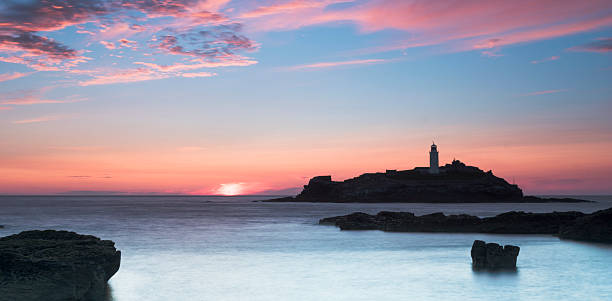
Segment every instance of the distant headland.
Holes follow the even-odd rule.
[[[568,198],[543,198],[532,196],[525,196],[519,187],[493,175],[492,171],[485,172],[477,167],[469,166],[458,160],[454,160],[449,164],[439,167],[437,146],[434,142],[431,146],[429,167],[417,167],[411,170],[388,170],[383,173],[366,173],[354,178],[343,181],[333,181],[330,175],[313,177],[298,196],[266,200],[266,202],[352,202],[387,203],[391,202],[406,203],[473,203],[496,202],[590,202],[590,201]]]

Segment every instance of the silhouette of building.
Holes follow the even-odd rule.
[[[436,144],[432,142],[430,153],[430,160],[429,173],[434,174],[438,174],[439,172],[439,164],[438,153]]]

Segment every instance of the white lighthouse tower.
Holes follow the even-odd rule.
[[[439,166],[438,153],[436,144],[432,142],[430,153],[430,162],[429,173],[434,174],[438,174],[439,172]]]

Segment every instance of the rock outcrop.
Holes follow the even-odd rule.
[[[545,213],[530,213],[513,211],[500,214],[496,216],[483,218],[464,214],[458,215],[445,215],[441,213],[435,213],[421,216],[417,216],[409,212],[394,212],[382,211],[375,215],[358,212],[347,215],[320,219],[319,223],[335,225],[343,230],[378,230],[396,232],[438,232],[461,233],[531,234],[547,234],[558,235],[562,238],[597,242],[612,243],[611,235],[612,225],[612,208],[588,214],[574,211]]]
[[[45,301],[98,300],[105,297],[107,289],[107,281],[119,270],[121,254],[114,246],[114,242],[87,235],[81,235],[73,232],[49,230],[41,231],[24,231],[18,234],[0,238],[0,300]]]
[[[612,208],[609,209],[598,211],[594,213],[578,218],[572,223],[563,225],[560,229],[559,233],[559,237],[568,239],[607,243],[612,243]]]
[[[583,202],[583,200],[569,199],[547,199],[531,196],[523,196],[522,190],[517,186],[493,175],[491,171],[485,172],[476,167],[466,165],[456,159],[452,164],[448,164],[439,168],[440,174],[429,174],[428,169],[418,168],[402,171],[389,170],[384,173],[367,173],[357,177],[343,181],[333,181],[331,176],[318,176],[311,179],[300,194],[294,197],[290,197],[268,200],[278,202],[424,202],[433,203],[504,202]]]
[[[519,246],[507,245],[503,247],[496,243],[486,243],[480,240],[475,240],[471,250],[472,264],[473,268],[478,270],[485,269],[497,270],[498,269],[516,269],[517,258],[520,250]]]

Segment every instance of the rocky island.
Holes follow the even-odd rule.
[[[557,235],[561,238],[604,243],[612,243],[612,208],[588,214],[574,211],[545,213],[530,213],[513,211],[485,218],[465,214],[457,215],[445,215],[441,213],[435,213],[421,216],[417,216],[409,212],[394,212],[382,211],[375,215],[358,212],[347,215],[320,219],[319,223],[338,226],[341,230],[378,230],[394,232],[433,232],[466,233],[524,234],[548,234]]]
[[[17,234],[0,238],[0,300],[47,301],[102,300],[106,296],[107,282],[119,269],[121,256],[121,252],[115,249],[113,241],[103,240],[90,235],[82,235],[72,232],[64,231],[44,230],[46,231],[27,231]]]
[[[288,197],[266,200],[266,202],[372,202],[389,203],[393,202],[416,203],[463,203],[498,202],[590,202],[583,200],[568,198],[543,198],[532,196],[524,196],[522,191],[517,185],[511,184],[502,178],[497,177],[490,171],[485,172],[476,167],[467,165],[455,159],[452,163],[436,168],[437,172],[431,172],[430,168],[418,167],[414,169],[402,171],[388,170],[383,173],[367,173],[354,178],[343,181],[333,181],[331,176],[318,176],[311,179],[304,187],[301,193],[294,197]]]
[[[388,170],[383,173],[368,173],[343,181],[333,181],[331,176],[319,176],[312,178],[299,194],[294,197],[286,197],[269,200],[263,202],[363,202],[386,203],[392,202],[415,203],[466,203],[489,202],[590,202],[583,200],[568,198],[543,198],[532,196],[524,196],[522,191],[517,185],[509,183],[502,178],[497,177],[490,171],[485,172],[477,167],[469,166],[458,160],[454,160],[449,164],[439,167],[437,145],[432,144],[430,153],[430,167],[417,167],[411,170]]]

